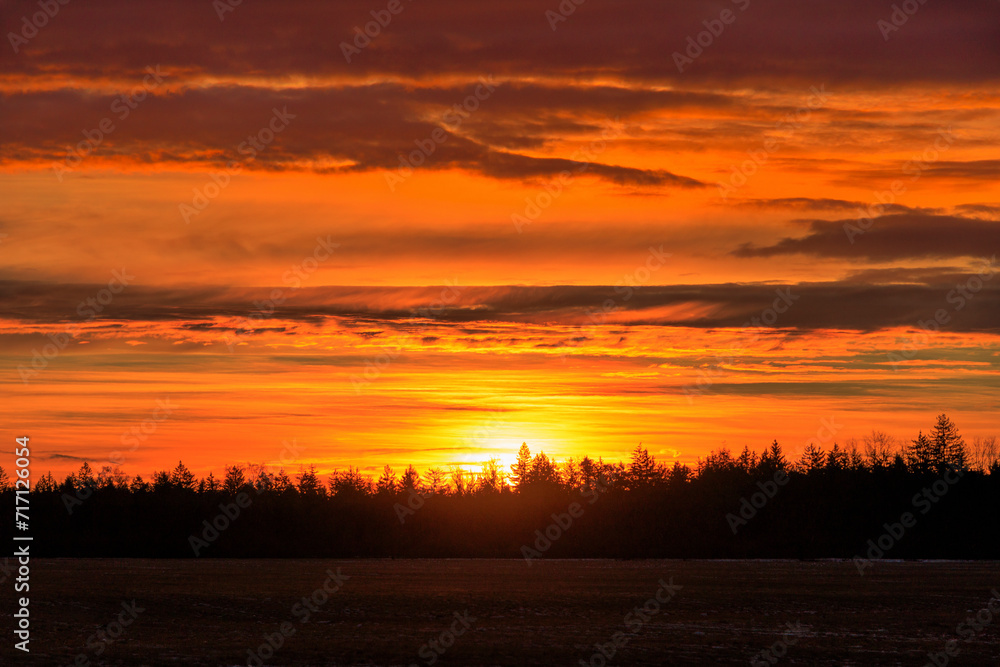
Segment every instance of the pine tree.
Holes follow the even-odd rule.
[[[400,485],[400,490],[404,492],[411,492],[419,490],[420,486],[420,477],[418,472],[414,466],[411,463],[404,472]]]
[[[243,467],[239,465],[225,466],[225,475],[223,483],[223,488],[227,494],[235,496],[246,486],[246,481]]]
[[[196,479],[193,473],[180,461],[171,474],[170,479],[171,484],[177,488],[188,490],[195,490]]]
[[[311,464],[307,467],[302,469],[298,477],[299,482],[298,485],[299,492],[304,495],[325,495],[325,490],[316,473],[315,466]]]
[[[935,468],[942,469],[946,466],[954,466],[962,469],[966,469],[967,459],[967,453],[965,441],[960,435],[956,425],[944,414],[939,415],[932,431],[931,438],[935,455]]]
[[[752,474],[758,463],[758,458],[756,452],[749,449],[748,445],[745,445],[744,448],[739,456],[736,460],[738,466],[747,474]]]
[[[292,481],[282,467],[274,477],[275,491],[279,493],[294,492],[296,491],[295,487]]]
[[[73,486],[77,489],[97,489],[97,483],[92,469],[88,462],[84,462],[79,470],[72,478]]]
[[[532,459],[526,483],[533,485],[542,485],[557,486],[561,484],[561,479],[555,464],[544,452],[541,452]]]
[[[37,493],[52,492],[57,490],[57,483],[51,472],[48,472],[36,482],[34,491]]]
[[[382,473],[376,484],[376,493],[380,495],[392,495],[396,493],[397,489],[397,483],[396,476],[392,468],[387,463],[383,469]]]
[[[826,469],[830,471],[837,471],[846,470],[849,465],[848,453],[840,449],[838,444],[834,443],[833,447],[827,456]]]
[[[675,461],[669,473],[668,480],[670,485],[675,487],[689,481],[692,477],[692,471],[690,467],[679,462]]]
[[[214,477],[214,473],[210,472],[208,476],[205,480],[205,490],[208,492],[215,492],[219,490],[220,486],[218,480]]]
[[[152,486],[154,491],[163,491],[171,489],[172,485],[170,479],[170,474],[166,471],[155,471],[153,475],[153,482]]]
[[[10,482],[8,474],[0,466],[0,492],[7,491],[10,487]]]
[[[531,464],[531,456],[530,451],[526,443],[522,443],[518,451],[516,462],[511,467],[511,474],[510,478],[512,483],[517,490],[520,490],[527,480],[530,472]]]
[[[919,473],[926,473],[932,468],[935,459],[932,442],[921,431],[908,450],[908,463],[912,472]]]
[[[650,455],[647,449],[642,448],[640,443],[631,454],[631,460],[628,471],[628,479],[630,488],[648,488],[654,485],[658,478],[656,462],[654,457]]]
[[[566,488],[571,491],[579,489],[581,485],[581,474],[579,466],[575,459],[571,457],[560,466],[559,474],[563,481]]]
[[[807,474],[820,471],[825,468],[826,460],[826,454],[822,448],[816,444],[810,442],[806,447],[800,460],[799,465],[800,469]]]

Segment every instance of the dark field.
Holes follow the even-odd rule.
[[[535,561],[530,568],[521,560],[322,561],[318,560],[58,560],[32,560],[31,585],[32,640],[30,657],[11,649],[11,635],[5,632],[2,664],[70,665],[82,654],[79,664],[135,665],[246,665],[250,648],[257,648],[284,623],[294,630],[265,665],[428,665],[491,665],[602,665],[594,644],[612,644],[615,633],[624,632],[609,665],[751,664],[752,657],[781,639],[789,624],[799,624],[779,665],[925,665],[928,652],[943,652],[948,639],[960,639],[956,626],[986,606],[994,587],[1000,588],[1000,566],[987,562],[882,562],[860,576],[851,562],[723,561]],[[1000,620],[999,616],[968,641],[960,641],[952,665],[1000,665]],[[305,607],[292,608],[315,592],[337,568],[350,578],[303,622]],[[112,623],[134,598],[140,611],[118,640],[97,656],[102,639],[94,633]],[[657,594],[660,578],[683,587],[657,614],[626,617]],[[476,619],[440,656],[426,645],[451,627],[463,630],[455,612]]]

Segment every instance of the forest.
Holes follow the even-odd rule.
[[[96,473],[88,463],[60,482],[47,473],[36,480],[30,496],[34,550],[38,556],[83,557],[281,557],[396,558],[451,557],[523,558],[528,566],[538,558],[854,558],[862,571],[881,558],[1000,558],[1000,461],[996,436],[965,442],[956,425],[943,413],[929,431],[903,443],[877,430],[860,440],[824,449],[813,443],[791,461],[777,440],[759,454],[746,447],[736,455],[724,448],[712,452],[694,466],[662,463],[639,445],[625,462],[611,463],[585,456],[558,462],[523,444],[508,471],[496,458],[483,463],[480,471],[407,468],[398,474],[387,465],[376,480],[349,466],[322,479],[312,464],[290,476],[284,469],[260,464],[230,464],[222,477],[197,478],[181,461],[171,470],[155,471],[148,481],[106,464]],[[7,474],[0,468],[0,494],[12,501],[13,490]]]

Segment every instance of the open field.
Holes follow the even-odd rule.
[[[249,654],[283,626],[292,630],[266,665],[428,665],[508,665],[603,665],[594,644],[613,645],[615,633],[623,632],[609,665],[751,664],[752,657],[781,639],[790,624],[797,625],[781,665],[925,665],[928,652],[942,652],[962,621],[987,605],[993,588],[1000,588],[1000,566],[994,562],[882,562],[860,576],[851,562],[737,561],[553,561],[487,560],[330,561],[312,560],[32,560],[31,584],[32,656],[12,651],[9,630],[2,650],[3,664],[72,665],[247,665]],[[1000,615],[967,642],[960,640],[952,665],[1000,665]],[[671,579],[682,588],[657,612],[637,617],[633,609],[645,605]],[[341,587],[324,602],[317,593],[313,612],[301,605],[303,597],[335,586],[338,567]],[[116,642],[105,646],[98,631],[118,633],[118,619],[130,622]],[[461,633],[441,655],[428,645],[437,638],[450,645],[449,627]]]

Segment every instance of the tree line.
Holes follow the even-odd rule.
[[[249,556],[412,557],[455,556],[516,557],[574,502],[581,514],[544,553],[572,557],[850,557],[891,518],[917,494],[949,471],[961,471],[961,480],[896,549],[898,557],[997,557],[1000,553],[1000,519],[994,510],[1000,497],[1000,454],[995,437],[976,439],[968,446],[949,417],[940,415],[929,432],[903,444],[876,430],[862,440],[825,449],[813,443],[792,461],[776,441],[759,454],[746,446],[738,455],[724,448],[713,451],[694,466],[661,463],[640,444],[625,462],[612,463],[586,456],[559,462],[523,444],[509,470],[492,458],[474,474],[459,468],[418,471],[412,464],[399,474],[387,465],[376,479],[353,467],[335,471],[324,480],[312,465],[302,467],[293,478],[283,469],[257,464],[226,466],[223,476],[198,478],[183,464],[153,473],[148,482],[140,476],[130,477],[116,466],[104,466],[96,473],[87,462],[59,483],[50,473],[36,480],[32,495],[33,526],[40,526],[39,553],[54,556]],[[210,523],[238,496],[244,509],[233,519]],[[11,493],[8,477],[0,468],[0,492]],[[205,549],[188,549],[193,536]],[[778,475],[785,481],[780,488],[770,482]]]

